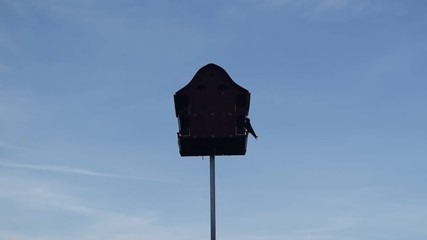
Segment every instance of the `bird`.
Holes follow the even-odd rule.
[[[251,125],[250,120],[249,118],[245,118],[244,125],[244,126],[247,131],[248,132],[253,135],[253,136],[256,140],[258,137],[253,129]]]

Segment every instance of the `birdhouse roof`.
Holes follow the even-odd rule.
[[[209,63],[203,67],[198,70],[190,82],[185,86],[175,93],[178,95],[184,94],[187,95],[191,93],[194,89],[213,88],[217,89],[226,88],[234,88],[234,91],[238,91],[240,92],[249,94],[248,90],[242,87],[232,80],[226,71],[221,67],[213,63]]]

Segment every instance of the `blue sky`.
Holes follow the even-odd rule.
[[[179,156],[176,135],[177,128],[172,95],[191,80],[198,68],[212,62],[222,66],[236,82],[252,92],[250,117],[260,140],[249,139],[247,156],[217,157],[217,238],[227,240],[362,240],[426,239],[427,205],[427,109],[427,2],[420,0],[231,0],[224,1],[108,0],[0,0],[0,240],[12,240],[142,240],[195,240],[209,238],[209,164],[206,158],[183,158]]]

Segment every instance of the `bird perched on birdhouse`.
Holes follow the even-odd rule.
[[[251,125],[250,120],[249,118],[246,118],[244,122],[244,126],[248,133],[249,132],[256,140],[258,137],[253,129]]]

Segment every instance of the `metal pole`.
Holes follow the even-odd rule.
[[[216,230],[215,203],[215,154],[211,154],[213,155],[210,155],[210,200],[211,220],[211,240],[216,240]]]

